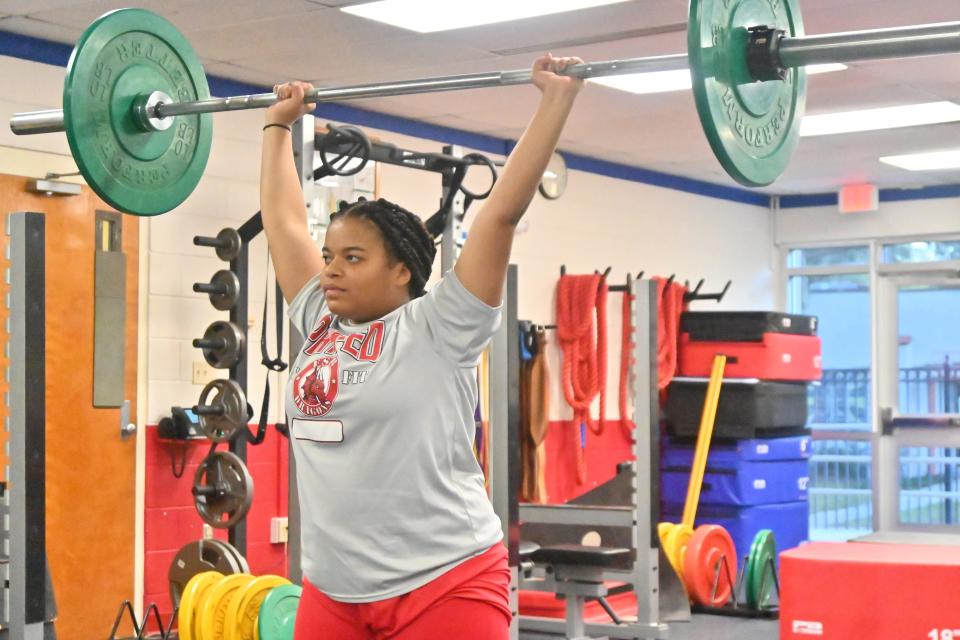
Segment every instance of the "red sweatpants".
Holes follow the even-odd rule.
[[[497,543],[485,552],[462,563],[453,569],[409,593],[385,600],[367,603],[346,603],[333,600],[305,580],[296,618],[295,640],[426,640],[446,638],[461,640],[507,640],[512,614],[509,605],[509,588],[510,576],[506,549],[502,543]]]

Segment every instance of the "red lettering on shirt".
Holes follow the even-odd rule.
[[[313,355],[334,356],[339,351],[343,351],[359,361],[375,362],[379,359],[382,349],[385,326],[382,321],[373,322],[365,333],[344,334],[330,328],[331,316],[327,315],[320,321],[315,329],[309,335],[303,350],[306,355]]]
[[[320,339],[328,330],[332,322],[332,316],[329,314],[325,314],[320,320],[315,327],[310,333],[307,339],[311,342],[314,342]]]
[[[382,321],[378,321],[371,324],[361,346],[360,355],[360,360],[376,362],[380,356],[382,348],[385,326]]]
[[[350,355],[357,360],[361,359],[360,347],[366,336],[364,334],[354,333],[347,336],[342,347],[342,351]]]

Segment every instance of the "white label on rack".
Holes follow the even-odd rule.
[[[789,317],[785,317],[782,319],[782,323],[785,328],[790,328],[792,325],[792,321]]]
[[[792,620],[792,632],[799,635],[804,635],[823,636],[823,623],[818,621],[814,621]]]
[[[766,488],[766,481],[763,479],[755,479],[753,482],[753,488],[758,490],[762,490]]]
[[[768,454],[770,449],[768,444],[758,444],[756,447],[756,453],[759,455],[764,455]]]

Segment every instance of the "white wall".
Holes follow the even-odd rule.
[[[781,210],[776,214],[775,233],[777,245],[808,243],[821,243],[888,238],[947,235],[960,233],[960,199],[946,198],[881,203],[878,210],[874,212],[851,214],[840,214],[836,206],[802,208]]]
[[[705,290],[716,291],[730,278],[734,283],[723,305],[700,303],[700,308],[748,309],[772,307],[776,263],[770,212],[763,208],[719,200],[571,170],[565,195],[554,203],[536,197],[526,218],[528,228],[517,236],[513,257],[520,269],[520,317],[542,323],[553,323],[554,291],[561,263],[573,274],[612,267],[611,283],[622,283],[625,273],[676,274],[679,280],[707,278]],[[195,192],[176,211],[145,220],[147,244],[142,247],[141,259],[147,261],[141,295],[146,297],[147,362],[141,364],[146,376],[146,421],[153,424],[173,406],[194,404],[202,387],[191,384],[191,364],[202,356],[190,343],[213,320],[227,318],[191,289],[193,282],[207,280],[217,269],[225,268],[210,249],[192,245],[193,235],[214,235],[225,226],[236,226],[258,210],[258,177],[262,111],[214,114],[214,142],[208,167]],[[0,56],[0,76],[10,80],[0,85],[0,118],[7,119],[15,112],[59,106],[64,69]],[[0,172],[36,176],[73,167],[64,134],[18,137],[0,126]],[[384,165],[380,175],[381,195],[427,217],[438,208],[440,193],[439,175]],[[258,238],[251,247],[249,378],[249,401],[259,411],[265,370],[260,366],[259,341],[266,263],[265,242]],[[611,408],[615,407],[619,350],[619,295],[611,295],[609,336]],[[407,149],[438,152],[443,144],[372,129],[368,134]],[[279,389],[285,377],[270,373],[273,393],[271,421],[282,416]],[[565,418],[567,411],[555,400],[552,415]],[[271,304],[269,346],[274,356]],[[483,170],[478,168],[475,183],[479,187]],[[560,371],[554,350],[553,372]],[[560,399],[558,385],[553,396]]]

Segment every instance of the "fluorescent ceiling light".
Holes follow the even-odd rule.
[[[637,94],[645,94],[687,90],[692,89],[692,80],[688,69],[681,70],[650,72],[593,78],[588,81],[612,88]]]
[[[692,82],[689,70],[682,69],[678,70],[641,73],[602,77],[590,79],[592,82],[613,88],[638,94],[658,93],[692,89]],[[839,71],[847,69],[846,65],[835,63],[834,64],[812,65],[807,67],[807,73],[811,75]]]
[[[341,11],[417,32],[424,33],[448,30],[515,20],[625,2],[627,0],[485,0],[474,2],[452,2],[448,0],[381,0],[373,2],[343,7]]]
[[[814,136],[889,129],[960,121],[960,105],[946,101],[851,111],[809,116],[805,116],[801,124],[800,136]]]
[[[903,155],[880,157],[880,161],[886,164],[912,171],[921,171],[955,169],[960,168],[960,150],[920,153]]]

